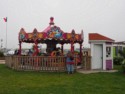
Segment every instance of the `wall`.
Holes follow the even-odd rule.
[[[97,44],[101,44],[102,46],[102,69],[104,70],[109,69],[113,69],[113,47],[111,42],[109,43],[104,42],[106,41],[92,41],[94,42],[90,42],[91,52],[92,59],[90,60],[92,60],[91,63],[92,61],[91,68],[92,70],[94,65],[92,64],[97,61],[94,59],[94,53],[95,55],[94,50],[94,45]],[[108,51],[109,49],[110,53]]]
[[[112,69],[113,69],[113,52],[114,54],[113,49],[114,51],[112,43],[110,44],[106,44],[106,69],[109,69],[107,70]],[[108,51],[108,48],[110,48],[110,51],[109,52]],[[109,53],[110,52],[110,54],[107,54]]]
[[[93,61],[95,61],[93,57],[95,53],[94,52],[94,45],[97,44],[101,44],[102,46],[102,52],[103,50],[102,55],[102,69],[105,70],[106,70],[106,62],[105,64],[106,60],[106,46],[105,42],[101,41],[95,41],[93,42],[90,43],[91,51],[92,60],[91,58],[92,61],[90,62],[92,62],[91,67],[92,70],[93,68]]]

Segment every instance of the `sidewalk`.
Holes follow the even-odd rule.
[[[109,73],[118,72],[118,70],[85,70],[81,69],[76,71],[80,73],[87,74],[94,73],[105,72]]]
[[[0,60],[0,64],[5,64],[5,60]]]

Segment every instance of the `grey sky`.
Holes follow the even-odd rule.
[[[88,47],[89,46],[88,41],[88,33],[99,33],[115,40],[116,41],[121,41],[125,40],[125,33],[124,35],[125,27],[125,0],[0,0],[0,19],[1,17],[0,24],[0,38],[3,38],[4,42],[4,46],[5,48],[6,34],[6,25],[4,21],[3,20],[4,17],[8,17],[8,23],[7,21],[8,27],[8,33],[7,31],[8,39],[8,48],[17,48],[18,46],[18,35],[19,31],[22,27],[28,32],[32,32],[35,27],[39,31],[43,31],[49,24],[49,19],[52,15],[55,19],[54,21],[57,26],[59,26],[65,32],[71,32],[72,29],[75,29],[76,33],[81,33],[82,28],[84,32],[84,44],[83,42],[84,47]],[[25,48],[28,45],[24,45]]]

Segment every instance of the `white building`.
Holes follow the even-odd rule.
[[[91,58],[92,56],[91,63],[91,69],[97,69],[106,70],[113,69],[113,44],[114,40],[107,37],[99,34],[97,33],[90,33],[89,36],[89,40],[91,51]]]

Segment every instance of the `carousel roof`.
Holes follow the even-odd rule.
[[[19,42],[34,43],[34,42],[41,43],[45,43],[49,41],[54,41],[60,43],[72,43],[70,42],[78,43],[82,43],[83,41],[83,31],[81,31],[81,34],[77,34],[76,35],[75,30],[73,30],[69,33],[63,32],[63,30],[59,29],[61,28],[55,25],[54,24],[54,18],[52,17],[51,16],[49,26],[44,30],[42,32],[38,32],[36,28],[34,29],[32,33],[30,33],[26,32],[22,27],[19,33],[19,38],[18,36]]]

